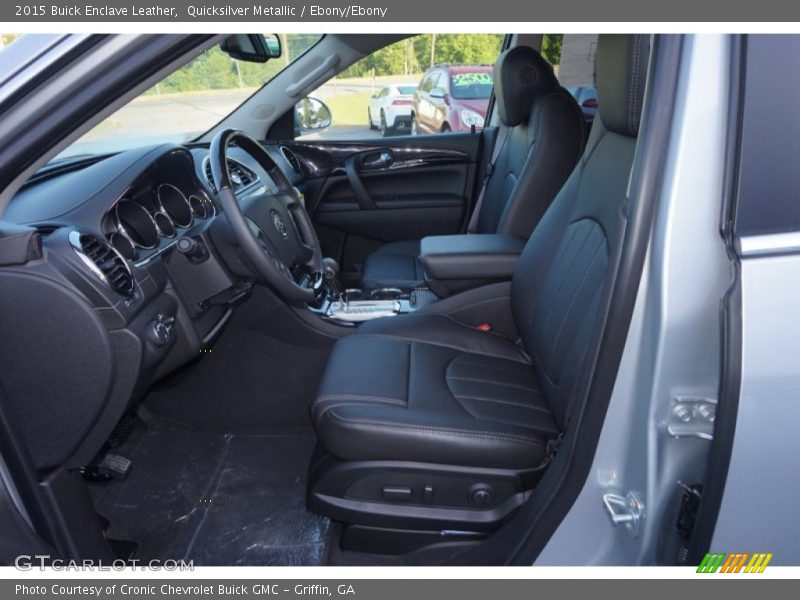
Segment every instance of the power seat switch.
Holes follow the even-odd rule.
[[[408,486],[385,486],[382,490],[382,496],[385,500],[396,501],[407,501],[411,500],[412,494],[412,489]]]

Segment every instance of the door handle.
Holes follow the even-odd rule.
[[[366,189],[359,175],[359,164],[363,157],[360,155],[354,155],[345,160],[345,172],[357,202],[361,210],[374,210],[376,206],[374,201]]]
[[[363,156],[362,164],[366,167],[373,169],[385,168],[389,166],[393,163],[392,153],[387,150],[383,150],[378,153],[371,153]]]

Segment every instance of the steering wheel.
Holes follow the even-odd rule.
[[[251,263],[258,277],[268,283],[287,300],[295,302],[309,302],[315,298],[315,288],[322,280],[322,251],[314,228],[298,192],[272,158],[258,142],[239,130],[227,129],[215,134],[210,147],[210,166],[217,189],[217,197],[229,223],[237,243]],[[254,159],[268,174],[278,188],[277,193],[254,193],[242,198],[237,198],[228,168],[227,156],[229,145],[235,145]]]

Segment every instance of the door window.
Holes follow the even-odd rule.
[[[413,131],[423,134],[450,132],[469,132],[473,123],[478,130],[482,128],[492,90],[492,67],[503,46],[504,36],[496,34],[429,34],[413,36],[385,47],[357,62],[310,94],[327,105],[332,117],[330,126],[324,129],[296,131],[296,138],[303,140],[367,140],[378,136],[409,135]],[[369,102],[377,92],[382,101],[381,106],[385,113],[386,127],[370,128]],[[429,105],[423,119],[417,119],[417,111],[426,109],[420,107],[420,92],[427,96],[434,91],[445,93],[445,102],[434,99],[436,109]]]

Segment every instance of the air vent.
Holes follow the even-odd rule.
[[[288,147],[284,146],[280,146],[280,150],[282,154],[287,161],[291,166],[294,171],[299,175],[301,175],[300,164],[298,159],[294,153]]]
[[[240,189],[248,186],[254,182],[256,178],[255,174],[249,169],[245,167],[236,161],[228,158],[227,163],[231,179],[235,189]],[[216,191],[217,189],[213,176],[211,167],[210,160],[206,160],[205,165],[205,172],[206,178],[210,186]]]
[[[112,290],[121,295],[127,297],[132,296],[134,289],[134,280],[128,265],[121,255],[104,240],[90,234],[83,234],[73,231],[68,238],[77,254],[96,276],[106,283]]]

